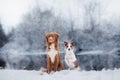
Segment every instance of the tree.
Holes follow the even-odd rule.
[[[7,42],[7,38],[2,27],[2,24],[0,22],[0,48],[4,46]]]
[[[36,8],[38,7],[34,8],[34,10],[30,11],[28,14],[24,15],[23,21],[20,25],[19,23],[19,27],[14,30],[13,38],[13,42],[18,44],[18,46],[22,46],[25,50],[29,51],[34,50],[44,50],[46,46],[45,43],[45,37],[46,33],[53,31],[59,33],[60,35],[60,46],[62,41],[63,42],[64,39],[66,38],[68,30],[67,30],[68,28],[66,27],[69,27],[68,23],[66,21],[59,17],[55,16],[54,15],[51,10],[42,11],[38,8]]]

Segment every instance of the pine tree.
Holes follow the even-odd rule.
[[[4,45],[7,41],[7,38],[2,27],[2,24],[0,22],[0,48],[4,46]]]

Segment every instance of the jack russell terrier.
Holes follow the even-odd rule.
[[[74,53],[74,42],[69,43],[64,41],[65,49],[66,53],[65,56],[65,61],[70,70],[79,70],[78,62]]]

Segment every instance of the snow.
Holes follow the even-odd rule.
[[[42,75],[40,75],[40,71],[36,71],[34,70],[30,71],[26,70],[0,70],[0,80],[116,80],[120,79],[119,73],[120,75],[120,70],[114,69],[116,70],[109,70],[105,71],[107,70],[97,71],[82,71],[68,70],[64,70],[59,72],[55,72],[51,74],[48,74],[46,73]]]

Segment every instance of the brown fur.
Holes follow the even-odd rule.
[[[50,45],[53,43],[49,43],[48,38],[51,36],[53,36],[55,40],[54,42],[55,46],[55,49],[58,50],[59,50],[58,42],[59,36],[58,34],[54,32],[49,32],[51,33],[46,34],[46,44],[48,52],[50,49]]]
[[[77,60],[73,62],[75,66],[76,69],[78,66],[78,61]]]
[[[47,53],[47,68],[45,71],[46,73],[46,70],[48,74],[49,73],[52,71],[59,71],[64,69],[63,63],[61,61],[60,56],[58,43],[59,35],[58,34],[54,32],[51,32],[47,34],[46,37],[46,38],[47,52],[50,51],[50,45],[53,43],[55,44],[55,49],[57,50],[58,54],[55,55],[55,59],[53,63],[52,62],[50,57]],[[48,41],[48,39],[51,35],[54,39],[54,42],[51,43]]]

